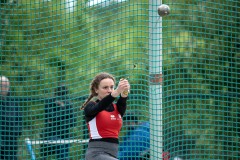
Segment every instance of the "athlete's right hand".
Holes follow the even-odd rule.
[[[117,88],[110,94],[114,97],[117,97],[118,96],[125,91],[130,89],[130,86],[128,80],[124,79],[121,79],[119,82]]]
[[[125,91],[129,91],[130,87],[130,85],[127,79],[120,79],[119,84],[118,82],[118,86],[116,90],[118,90],[119,93],[123,93]]]

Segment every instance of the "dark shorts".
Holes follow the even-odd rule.
[[[85,157],[85,160],[119,160],[117,159],[118,149],[118,144],[114,143],[106,142],[97,141],[93,142],[89,142]]]

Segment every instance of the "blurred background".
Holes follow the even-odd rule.
[[[165,0],[161,2],[157,0],[74,0],[0,0],[0,74],[8,77],[11,83],[11,94],[20,105],[23,115],[23,132],[18,141],[18,160],[32,159],[24,139],[29,137],[33,142],[39,140],[44,127],[44,105],[46,99],[53,96],[54,90],[60,82],[68,85],[70,97],[77,119],[71,131],[74,139],[88,139],[88,134],[81,107],[89,93],[89,85],[94,76],[100,72],[109,72],[116,76],[117,81],[123,77],[127,77],[132,85],[127,110],[132,112],[138,116],[137,125],[146,122],[150,123],[149,134],[150,139],[143,140],[147,147],[148,156],[144,155],[140,158],[151,159],[158,159],[162,157],[162,152],[168,152],[171,157],[179,157],[183,159],[210,159],[229,160],[240,158],[239,128],[240,82],[240,28],[240,2],[236,0],[220,0],[216,1],[194,0]],[[72,143],[70,149],[70,159],[75,160],[83,159],[87,143]],[[157,13],[157,8],[161,3],[166,4],[172,9],[170,15],[161,18]],[[31,144],[33,150],[37,159],[41,158],[40,144]],[[123,125],[120,140],[127,134],[127,125]],[[158,75],[158,79],[155,84],[152,75]],[[157,85],[159,89],[151,89],[151,85]],[[56,159],[53,155],[47,159]],[[154,137],[155,144],[150,140]]]

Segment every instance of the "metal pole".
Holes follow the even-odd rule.
[[[162,4],[162,0],[150,0],[149,3],[149,85],[149,102],[150,124],[150,159],[153,160],[161,160],[162,158],[163,143],[162,132],[162,19],[158,14],[158,10],[157,12],[158,7]]]
[[[31,142],[29,138],[26,138],[25,141],[27,148],[28,151],[31,157],[31,160],[36,160],[36,157],[33,149],[32,146]]]

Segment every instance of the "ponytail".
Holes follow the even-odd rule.
[[[83,110],[87,104],[94,96],[95,95],[91,94],[84,103],[81,108],[81,110]]]

